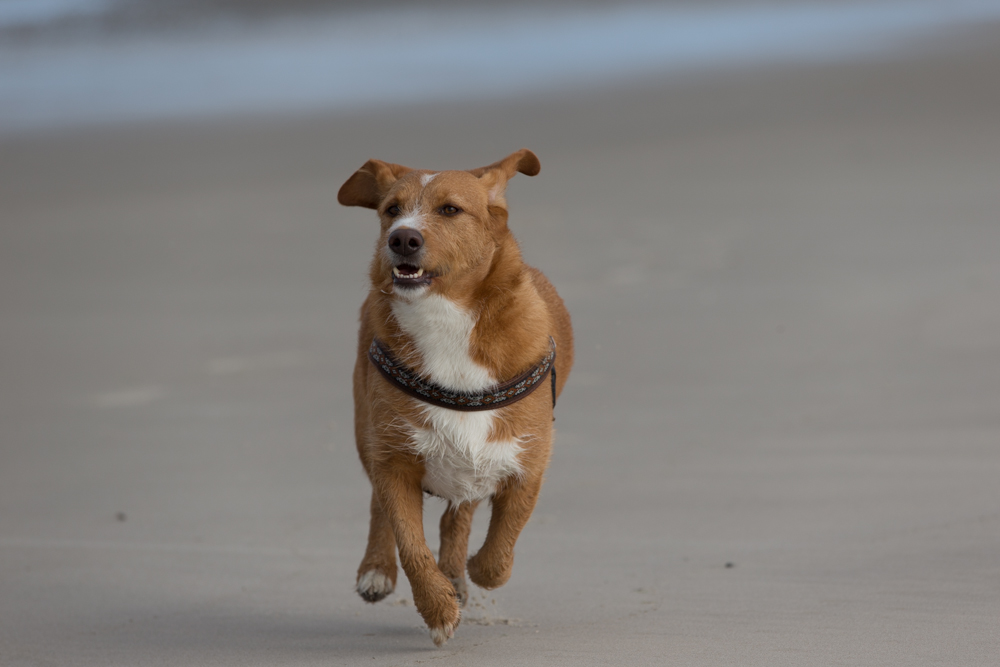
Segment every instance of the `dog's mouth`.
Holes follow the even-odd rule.
[[[422,268],[408,264],[401,264],[392,268],[393,284],[398,286],[411,287],[429,285],[434,277],[433,273],[426,271]]]

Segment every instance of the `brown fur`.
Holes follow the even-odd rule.
[[[523,474],[502,479],[491,494],[492,513],[487,538],[478,552],[466,562],[469,531],[477,501],[450,505],[441,519],[441,548],[437,564],[425,542],[422,519],[424,462],[409,444],[414,430],[432,427],[420,403],[389,384],[366,358],[373,337],[380,338],[400,361],[423,375],[428,369],[415,344],[395,319],[391,305],[398,296],[393,284],[393,257],[386,250],[389,231],[398,215],[392,216],[391,207],[422,212],[423,253],[420,265],[434,275],[428,292],[441,295],[474,315],[475,321],[467,354],[501,383],[533,367],[547,352],[551,335],[557,343],[557,392],[562,392],[573,362],[573,340],[569,315],[554,288],[541,272],[524,264],[517,244],[508,228],[504,187],[516,172],[538,174],[539,162],[532,152],[523,149],[494,164],[476,170],[439,172],[426,187],[422,178],[429,173],[371,159],[342,186],[337,199],[343,204],[376,208],[381,218],[381,230],[370,269],[371,290],[362,308],[357,361],[354,372],[355,428],[359,456],[373,487],[369,541],[357,578],[374,570],[389,579],[387,590],[361,592],[371,602],[389,593],[396,582],[396,549],[413,590],[415,604],[439,645],[452,635],[466,596],[465,571],[478,586],[492,589],[507,582],[512,569],[514,544],[534,508],[550,456],[552,437],[552,397],[547,384],[516,404],[499,409],[486,444],[520,438],[523,446],[517,457]],[[461,209],[457,216],[444,213],[446,204]]]

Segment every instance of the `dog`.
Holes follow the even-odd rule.
[[[394,590],[397,575],[396,550],[411,585],[415,604],[438,647],[452,637],[468,595],[464,571],[480,588],[493,589],[505,584],[511,575],[515,542],[533,511],[550,458],[555,403],[569,376],[574,354],[570,316],[556,290],[540,271],[526,265],[507,223],[506,184],[518,172],[532,177],[541,170],[537,156],[524,148],[489,166],[465,171],[422,171],[371,159],[345,182],[338,192],[339,204],[376,209],[382,226],[370,267],[370,291],[361,309],[357,360],[353,375],[356,445],[372,487],[368,544],[357,575],[357,591],[366,602],[378,602]],[[425,541],[422,516],[423,493],[439,496],[449,502],[440,522],[440,548],[437,563]],[[478,552],[466,561],[473,513],[480,502],[490,498],[492,509],[487,538]]]

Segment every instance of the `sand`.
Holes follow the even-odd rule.
[[[991,665],[1000,650],[1000,28],[982,27],[903,58],[850,64],[746,68],[665,81],[646,78],[569,96],[413,107],[346,115],[141,125],[1,139],[0,170],[0,664],[19,665],[443,665]],[[510,185],[511,223],[528,259],[548,273],[571,309],[578,339],[578,363],[558,407],[556,451],[536,513],[522,535],[510,584],[476,596],[454,640],[434,650],[403,578],[395,596],[373,607],[352,592],[367,528],[368,486],[353,449],[349,387],[357,317],[376,228],[371,212],[336,205],[337,187],[370,156],[432,169],[479,167],[523,146],[538,152],[543,172]],[[440,504],[428,502],[427,532],[433,541]],[[487,513],[480,512],[472,539],[481,542]]]

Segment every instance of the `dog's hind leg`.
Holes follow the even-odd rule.
[[[357,592],[366,602],[374,603],[384,598],[394,590],[397,574],[395,539],[390,521],[383,511],[374,492],[371,501],[371,515],[367,549],[358,571],[357,584]]]
[[[467,556],[468,543],[473,517],[478,501],[462,503],[457,505],[450,502],[440,520],[440,548],[438,566],[441,572],[452,582],[461,607],[465,607],[468,597],[467,585],[465,578],[465,563]]]

